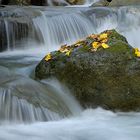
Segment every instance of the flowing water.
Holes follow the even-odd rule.
[[[40,81],[34,79],[34,70],[36,66],[46,53],[57,49],[62,44],[70,44],[92,33],[98,33],[105,30],[114,28],[122,34],[126,36],[131,45],[135,47],[139,47],[140,19],[140,6],[135,7],[100,8],[76,7],[68,7],[48,8],[37,7],[39,8],[31,7],[30,8],[24,7],[12,7],[0,9],[0,40],[0,52],[1,50],[0,57],[0,140],[60,140],[139,140],[140,136],[139,132],[140,128],[140,112],[136,113],[132,112],[128,113],[120,113],[122,112],[115,113],[101,109],[102,108],[83,110],[79,104],[71,94],[69,90],[56,79],[53,77]]]

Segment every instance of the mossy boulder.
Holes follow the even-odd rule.
[[[107,47],[103,47],[101,46],[95,49],[94,43],[100,40],[99,34],[97,38],[95,34],[88,37],[84,40],[80,41],[77,43],[68,47],[69,52],[65,53],[61,53],[61,49],[50,54],[50,59],[46,59],[46,57],[40,62],[36,68],[35,72],[36,78],[41,79],[47,78],[51,76],[54,76],[67,85],[72,92],[84,107],[95,107],[100,106],[106,109],[114,110],[127,111],[136,111],[140,110],[140,63],[139,58],[135,56],[135,52],[134,48],[129,45],[125,37],[121,35],[114,30],[109,30],[100,34],[104,35],[108,34],[107,39],[105,43]]]

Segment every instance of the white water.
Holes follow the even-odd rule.
[[[19,87],[23,93],[32,94],[37,91],[37,95],[47,94],[49,105],[53,106],[47,110],[42,112],[46,113],[46,117],[49,122],[37,122],[40,121],[44,121],[42,114],[35,106],[24,100],[21,100],[13,96],[12,100],[8,98],[8,102],[4,102],[5,95],[2,91],[0,98],[1,102],[0,111],[5,113],[0,113],[3,114],[5,121],[2,119],[0,127],[0,140],[63,140],[140,140],[140,113],[113,113],[99,108],[97,109],[88,109],[81,112],[81,109],[77,102],[70,96],[68,91],[57,81],[36,81],[33,79],[33,70],[39,61],[43,58],[47,51],[55,50],[62,43],[72,43],[75,38],[82,38],[91,33],[97,33],[106,29],[110,29],[114,28],[127,37],[128,41],[135,47],[139,47],[140,19],[140,15],[139,8],[124,8],[111,10],[107,8],[107,15],[106,13],[106,9],[102,9],[103,16],[100,16],[97,11],[101,10],[97,8],[95,14],[91,13],[84,9],[73,10],[72,9],[68,10],[64,9],[60,10],[52,9],[52,13],[45,16],[46,12],[41,12],[41,17],[34,19],[33,21],[36,28],[42,36],[44,41],[44,46],[34,46],[32,49],[31,46],[26,46],[27,49],[16,50],[12,52],[5,52],[0,54],[0,66],[1,64],[0,72],[2,73],[0,76],[0,88],[8,89],[12,87],[12,89]],[[17,110],[28,111],[27,119],[30,123],[35,122],[32,124],[16,124],[26,122],[23,118],[24,114],[18,113]],[[16,121],[12,120],[13,124],[9,124],[10,117],[9,114],[10,107],[14,100],[14,110],[11,110],[13,117]],[[10,78],[14,77],[12,80],[8,81],[4,85],[3,83],[9,76]],[[58,121],[53,121],[65,117],[70,114],[69,113],[74,115]],[[46,30],[49,23],[54,25],[49,28],[53,30]],[[55,89],[49,94],[45,91],[53,88]],[[66,14],[63,14],[62,10],[66,10]],[[18,75],[20,78],[15,79]],[[73,13],[69,13],[72,10]]]
[[[78,8],[78,10],[72,10],[75,8],[67,9],[64,8],[65,13],[64,13],[59,9],[60,10],[50,11],[53,13],[54,11],[54,16],[51,16],[49,12],[41,12],[41,16],[37,18],[33,19],[33,24],[34,22],[35,27],[41,35],[44,41],[45,45],[49,52],[57,49],[63,44],[71,44],[78,40],[83,38],[92,33],[99,33],[105,30],[110,29],[115,29],[121,33],[121,34],[125,35],[129,42],[132,46],[139,47],[138,45],[139,39],[139,35],[140,13],[139,8],[129,7],[123,7],[118,9],[100,8],[89,9],[83,8]]]
[[[140,136],[139,129],[140,131],[140,114],[138,113],[119,113],[115,114],[111,112],[103,110],[99,108],[94,110],[92,109],[87,110],[81,113],[79,116],[72,118],[65,119],[60,121],[46,122],[27,125],[10,125],[0,126],[0,139],[3,140],[26,140],[78,140],[139,140]]]
[[[75,115],[79,114],[82,110],[82,109],[75,99],[70,95],[69,90],[60,84],[56,79],[52,79],[48,81],[49,80],[39,81],[39,82],[32,79],[33,75],[33,72],[37,64],[41,59],[44,54],[44,53],[39,54],[39,52],[35,53],[34,52],[30,50],[30,53],[27,54],[26,52],[22,51],[9,52],[5,52],[0,54],[0,74],[1,72],[0,79],[0,123],[29,123],[33,122],[42,121],[59,120],[67,116]]]
[[[41,16],[33,20],[36,29],[37,29],[41,32],[44,42],[47,47],[48,51],[51,51],[56,49],[56,46],[60,46],[62,44],[69,44],[79,39],[84,37],[88,34],[90,34],[95,30],[90,21],[86,18],[84,14],[80,13],[81,14],[71,13],[66,13],[55,16],[49,17],[44,14],[46,14],[45,12],[41,12]]]
[[[85,5],[92,5],[92,4],[100,1],[101,0],[85,0],[84,6]]]
[[[69,7],[65,8],[49,8],[45,9],[45,8],[36,9],[34,8],[30,9],[26,8],[21,8],[23,9],[18,8],[12,12],[12,11],[7,15],[17,15],[15,19],[11,24],[11,18],[4,18],[7,12],[0,11],[3,20],[0,21],[3,34],[5,37],[5,42],[3,42],[3,48],[7,48],[7,50],[12,50],[23,49],[23,47],[27,49],[29,45],[33,44],[32,42],[38,43],[38,46],[43,45],[48,52],[58,49],[62,44],[71,44],[78,40],[83,38],[92,33],[98,33],[103,31],[107,29],[115,29],[127,37],[131,45],[138,47],[137,45],[139,41],[138,35],[140,16],[139,7],[132,7],[110,8],[75,8]],[[23,19],[25,18],[25,22],[27,22],[26,26],[20,24],[21,28],[17,28],[17,21],[22,19],[17,17],[25,15]],[[29,15],[27,16],[28,11]],[[20,36],[19,38],[16,36]],[[132,34],[133,32],[133,38]]]
[[[59,5],[62,4],[69,5],[69,3],[67,1],[63,0],[47,0],[47,4],[50,6],[53,6],[54,5],[53,2],[57,2]]]
[[[17,98],[19,97],[13,96],[12,97],[11,92],[10,90],[6,90],[1,88],[0,91],[0,123],[4,124],[2,123],[6,122],[5,123],[9,122],[14,123],[28,123],[40,121],[57,120],[61,118],[57,113],[51,111],[46,108],[42,107],[36,107],[33,105],[29,103],[26,100],[22,99]]]
[[[59,4],[64,4],[70,6],[70,4],[65,0],[47,0],[47,4],[51,6],[55,5],[53,3],[53,2],[57,2]],[[99,0],[84,0],[83,3],[83,6],[88,7],[86,6],[90,6],[95,3],[101,1]],[[74,5],[77,7],[82,6],[82,5]]]

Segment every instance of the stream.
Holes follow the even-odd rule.
[[[13,7],[15,6],[2,9],[0,9],[0,32],[4,37],[0,47],[0,125],[0,140],[140,140],[140,112],[131,112],[127,113],[119,112],[113,113],[115,112],[108,111],[101,108],[93,109],[91,108],[83,109],[78,102],[72,95],[69,89],[64,85],[63,85],[54,77],[40,81],[35,79],[34,74],[34,70],[36,66],[47,53],[58,49],[63,44],[73,44],[76,40],[81,39],[92,33],[99,33],[107,29],[115,29],[126,37],[128,41],[132,46],[140,48],[139,45],[140,23],[140,7],[137,6],[106,8],[70,7],[60,7],[56,8],[50,7],[44,8],[46,7]]]

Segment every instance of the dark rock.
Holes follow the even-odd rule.
[[[30,0],[6,0],[6,1],[5,0],[2,0],[5,1],[5,2],[1,3],[6,5],[30,5]],[[7,2],[6,2],[7,1]]]
[[[44,0],[31,0],[31,4],[30,2],[31,5],[41,6],[45,5],[46,1]]]
[[[3,5],[8,5],[10,0],[2,0],[1,3]]]
[[[29,24],[27,23],[15,21],[7,21],[7,24],[6,21],[2,20],[0,20],[0,30],[1,28],[0,33],[0,51],[2,51],[8,49],[14,49],[16,45],[17,42],[22,40],[28,37],[29,33]]]
[[[6,50],[12,50],[18,48],[18,49],[24,47],[25,47],[24,43],[31,42],[31,40],[35,40],[37,43],[42,41],[40,35],[36,29],[35,24],[34,26],[33,21],[32,19],[37,17],[41,15],[37,13],[39,12],[35,12],[32,8],[20,8],[20,10],[18,6],[6,6],[0,9],[0,52]],[[23,43],[18,43],[21,42]]]
[[[42,79],[47,78],[51,76],[55,76],[69,87],[73,93],[84,107],[95,107],[100,106],[106,109],[126,111],[135,111],[140,110],[140,62],[138,58],[137,59],[134,53],[134,50],[128,43],[125,37],[119,34],[114,30],[109,31],[104,31],[110,34],[108,36],[108,41],[107,43],[110,47],[107,49],[99,48],[96,52],[91,52],[92,44],[95,40],[89,37],[82,41],[80,46],[74,48],[74,44],[70,47],[74,49],[73,50],[69,57],[64,54],[57,51],[51,53],[52,59],[48,61],[45,60],[45,58],[40,62],[36,68],[35,73],[37,78]]]
[[[73,5],[80,4],[84,4],[86,2],[83,0],[66,0],[69,4]]]

